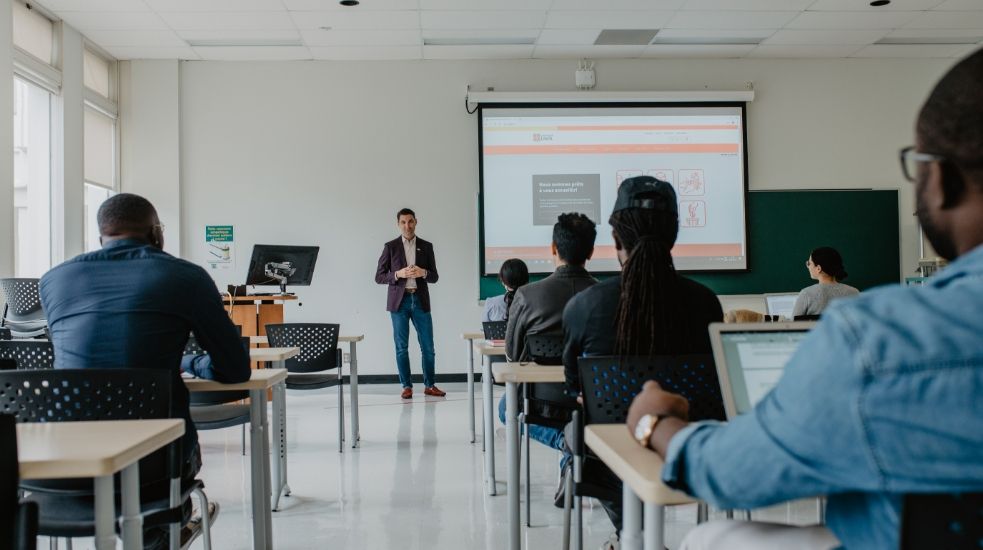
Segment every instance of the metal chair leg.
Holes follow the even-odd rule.
[[[526,509],[526,526],[531,528],[531,467],[530,444],[529,426],[525,423],[525,419],[524,415],[520,415],[524,421],[520,425],[524,429],[525,447],[525,476],[526,480],[525,487]]]
[[[67,538],[66,541],[66,550],[73,550],[72,541],[72,539],[71,538]]]
[[[195,489],[193,492],[197,497],[199,501],[199,508],[201,512],[203,546],[204,550],[211,550],[211,535],[210,531],[211,527],[211,518],[209,514],[209,502],[207,497],[201,489]]]
[[[583,498],[579,496],[576,496],[574,502],[575,525],[573,534],[574,536],[574,548],[577,550],[583,550]]]
[[[697,524],[702,524],[708,522],[708,516],[709,512],[707,503],[700,501],[702,502],[698,502],[697,513]]]
[[[242,456],[246,456],[246,431],[245,424],[242,424],[241,429],[242,427],[241,434],[241,452]]]
[[[339,380],[339,426],[338,424],[339,432],[339,447],[338,452],[342,454],[344,446],[344,405],[343,384]]]
[[[572,468],[568,468],[564,478],[564,514],[562,550],[570,550],[571,527],[571,515],[573,503],[573,473]]]
[[[58,539],[54,537],[49,537],[49,550],[58,550]]]

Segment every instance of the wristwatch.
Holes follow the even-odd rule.
[[[662,417],[658,415],[646,414],[640,418],[634,429],[634,436],[637,442],[643,447],[648,448],[650,438],[656,427],[659,421]]]

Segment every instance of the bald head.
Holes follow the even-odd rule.
[[[97,218],[101,239],[103,243],[124,238],[144,240],[159,248],[163,248],[163,239],[158,216],[156,210],[148,200],[136,194],[122,193],[111,197],[102,203],[98,211]]]

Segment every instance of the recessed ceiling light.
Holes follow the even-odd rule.
[[[870,2],[870,6],[875,7],[879,7],[884,6],[890,4],[891,0],[874,0]]]
[[[351,7],[359,5],[359,0],[340,0],[340,5],[348,7]]]

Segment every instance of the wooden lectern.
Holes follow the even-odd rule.
[[[226,296],[222,297],[225,308],[229,313],[233,323],[242,327],[242,337],[266,335],[265,326],[269,324],[278,324],[284,322],[283,302],[297,299],[296,295],[272,295],[266,296],[247,295],[234,297]]]

